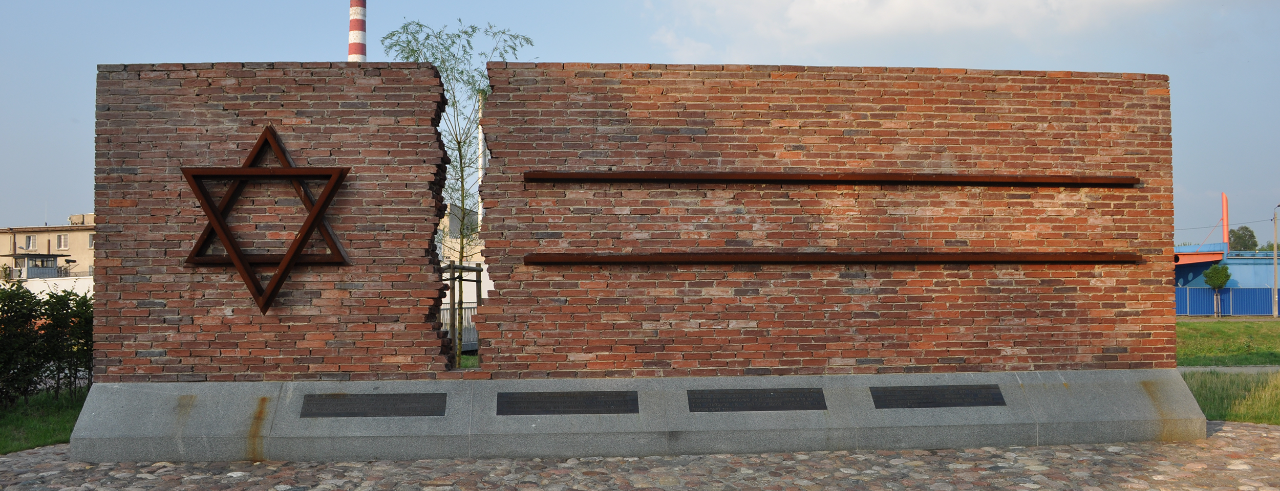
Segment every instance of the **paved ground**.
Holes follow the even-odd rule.
[[[336,490],[391,490],[395,491],[495,489],[510,490],[710,489],[715,490],[924,489],[939,491],[974,489],[1174,489],[1273,490],[1280,488],[1280,426],[1211,422],[1209,439],[1173,444],[1149,443],[993,448],[927,451],[823,452],[623,458],[541,459],[468,459],[397,462],[315,462],[119,463],[93,465],[67,460],[65,444],[0,456],[0,490],[269,490],[273,491]]]

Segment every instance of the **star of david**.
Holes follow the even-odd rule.
[[[273,130],[267,126],[239,168],[180,168],[209,220],[186,260],[189,265],[233,265],[244,281],[257,306],[265,314],[294,266],[305,264],[339,265],[348,263],[346,255],[332,230],[323,218],[349,168],[296,168]],[[236,200],[250,181],[287,180],[298,195],[307,214],[300,230],[283,254],[245,254],[230,232],[226,219]],[[303,249],[316,231],[320,234],[328,249],[329,254],[302,254]],[[216,203],[205,181],[231,181],[221,199]],[[202,255],[201,251],[215,236],[226,251],[227,255]],[[283,166],[278,168],[253,167],[254,163],[265,156],[270,151]],[[266,286],[262,285],[254,271],[255,267],[272,267],[275,271]],[[305,183],[309,180],[324,180],[324,186],[316,199]]]

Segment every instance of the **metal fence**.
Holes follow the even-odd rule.
[[[464,302],[460,310],[462,315],[461,330],[461,351],[473,351],[478,349],[478,337],[474,322],[472,320],[472,316],[476,311],[476,306],[474,302]],[[445,329],[452,332],[453,324],[455,317],[450,306],[446,306],[441,309],[440,319]]]
[[[1219,297],[1221,315],[1248,316],[1269,316],[1273,314],[1272,309],[1271,288],[1222,288]],[[1175,289],[1175,315],[1201,316],[1210,316],[1214,314],[1214,290],[1209,288],[1193,288],[1181,287]]]
[[[62,277],[67,275],[62,274],[59,267],[27,267],[27,276],[29,279],[50,278]]]

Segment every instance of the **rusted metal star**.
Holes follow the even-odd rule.
[[[349,168],[296,168],[271,127],[266,127],[240,168],[182,168],[183,175],[195,193],[197,200],[210,221],[198,238],[186,262],[195,265],[233,265],[241,276],[261,311],[266,313],[292,268],[300,264],[319,264],[336,265],[347,264],[347,257],[333,231],[323,219],[324,214],[334,198],[338,187],[349,172]],[[236,200],[250,181],[282,180],[290,182],[308,213],[299,231],[284,254],[245,254],[231,235],[226,219]],[[302,254],[303,250],[313,233],[318,231],[327,246],[329,254]],[[206,185],[206,181],[228,181],[232,182],[217,204]],[[252,166],[266,152],[272,152],[283,168],[256,168]],[[212,237],[216,237],[228,254],[211,256],[200,254]],[[264,288],[254,271],[255,266],[275,266],[275,271]],[[317,199],[313,196],[304,181],[321,180],[326,182]]]

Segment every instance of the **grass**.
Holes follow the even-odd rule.
[[[1280,365],[1280,321],[1200,321],[1196,322],[1178,321],[1177,326],[1177,361],[1179,366],[1230,366],[1253,365]]]
[[[32,397],[25,403],[20,400],[17,404],[0,412],[0,455],[22,450],[49,445],[69,442],[71,433],[85,400],[88,391],[82,389],[69,394],[64,392],[60,398],[55,400],[52,393],[46,392]]]
[[[1210,372],[1188,372],[1182,374],[1207,419],[1280,425],[1280,373],[1249,374],[1239,373]]]
[[[459,364],[458,368],[462,369],[473,368],[479,368],[479,359],[478,355],[461,355],[459,360]]]

